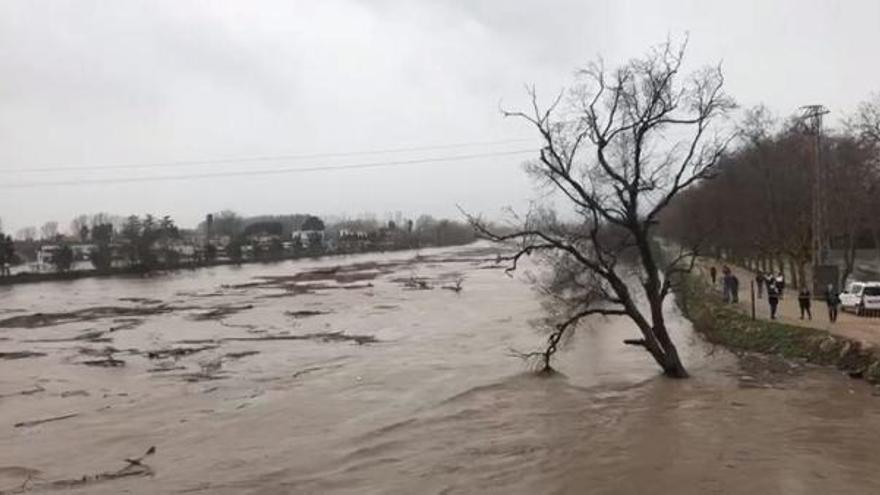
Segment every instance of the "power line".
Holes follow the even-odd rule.
[[[288,161],[321,158],[327,158],[400,153],[419,151],[428,151],[513,143],[531,141],[531,139],[522,138],[490,141],[480,141],[456,143],[440,145],[367,150],[343,152],[333,152],[321,153],[268,155],[244,157],[218,158],[194,160],[182,160],[124,164],[79,165],[39,167],[35,168],[10,168],[0,169],[1,173],[33,173],[104,170],[139,169],[177,167],[220,164],[274,161]]]
[[[72,186],[167,181],[230,177],[237,177],[315,172],[342,170],[364,169],[427,164],[458,161],[500,156],[509,156],[518,154],[535,153],[534,149],[515,150],[463,155],[405,160],[350,164],[293,168],[287,168],[203,173],[168,176],[162,176],[81,180],[47,181],[0,184],[0,189],[13,189],[32,188],[48,186]]]

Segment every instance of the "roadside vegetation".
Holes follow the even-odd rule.
[[[831,334],[827,331],[797,326],[770,320],[752,319],[735,305],[724,304],[719,294],[704,280],[695,274],[677,276],[676,287],[676,301],[685,316],[693,323],[695,330],[713,344],[721,345],[735,352],[753,352],[771,355],[777,355],[790,360],[800,360],[817,365],[834,366],[855,378],[863,378],[872,383],[880,383],[880,352],[872,348],[862,346],[859,342]]]

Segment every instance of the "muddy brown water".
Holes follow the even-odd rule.
[[[782,366],[745,366],[729,353],[705,346],[673,307],[667,310],[693,379],[676,382],[660,377],[645,352],[621,344],[636,331],[623,320],[596,319],[580,329],[559,360],[560,375],[535,376],[509,350],[535,350],[542,338],[529,323],[541,316],[540,304],[526,283],[492,268],[490,247],[473,247],[207,269],[151,278],[95,279],[0,288],[0,318],[19,326],[0,325],[0,350],[26,356],[0,360],[0,488],[3,492],[134,493],[278,494],[283,493],[611,493],[776,494],[880,493],[880,399],[871,387],[829,370]],[[106,477],[152,446],[157,452],[145,458],[153,476]],[[103,359],[123,360],[123,366],[85,365]],[[463,277],[463,291],[441,289]],[[82,484],[51,484],[88,475]],[[333,267],[360,264],[341,275]],[[430,290],[407,280],[428,280]],[[317,268],[331,275],[313,276]]]

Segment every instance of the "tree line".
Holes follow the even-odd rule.
[[[372,217],[353,219],[341,219],[328,223],[316,216],[307,214],[243,216],[229,210],[210,214],[194,229],[180,229],[170,216],[136,215],[125,217],[103,213],[76,216],[70,223],[67,235],[60,233],[57,222],[47,222],[38,230],[32,227],[19,230],[16,241],[9,235],[0,235],[0,265],[6,274],[10,265],[36,260],[38,252],[44,254],[56,272],[71,271],[75,261],[89,261],[97,272],[122,271],[144,273],[157,270],[222,262],[271,261],[305,256],[463,244],[476,240],[473,230],[467,223],[438,219],[424,215],[413,221],[399,216],[382,223]]]
[[[683,192],[662,216],[663,235],[689,246],[699,246],[702,253],[726,258],[764,272],[790,272],[794,288],[808,282],[808,268],[813,258],[813,203],[815,194],[816,160],[819,160],[819,178],[824,207],[821,213],[824,218],[823,244],[842,254],[840,277],[841,287],[854,271],[859,249],[873,248],[880,257],[880,167],[880,93],[859,105],[858,110],[844,119],[842,126],[822,134],[817,148],[815,131],[799,116],[779,120],[762,105],[747,111],[739,126],[736,145],[727,152],[710,178]]]

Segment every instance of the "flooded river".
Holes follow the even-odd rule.
[[[859,494],[880,493],[880,401],[871,387],[828,370],[764,363],[745,365],[726,352],[704,345],[673,307],[668,312],[693,379],[678,381],[661,378],[646,352],[621,343],[637,333],[625,320],[596,319],[581,328],[558,361],[560,375],[536,377],[510,350],[536,350],[543,338],[531,325],[541,314],[539,302],[526,283],[494,267],[491,247],[469,247],[206,269],[149,278],[95,279],[0,288],[0,369],[0,492],[273,494],[294,493],[500,493]],[[156,451],[142,460],[152,475],[109,477],[153,445]]]

